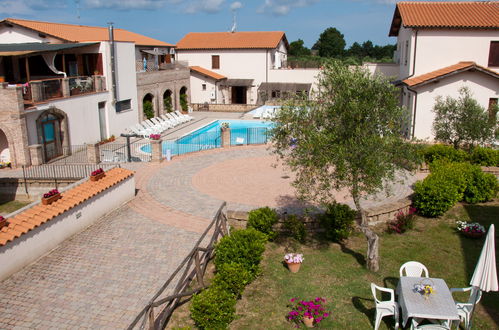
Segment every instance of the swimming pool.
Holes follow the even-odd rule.
[[[227,121],[231,130],[231,145],[262,144],[266,143],[268,139],[268,132],[273,123],[268,121],[229,120],[217,120],[190,133],[174,141],[163,141],[162,146],[162,151],[165,156],[169,149],[172,155],[179,155],[192,152],[217,148],[221,147],[221,124]],[[151,153],[151,147],[149,144],[142,147],[141,150],[146,153]]]

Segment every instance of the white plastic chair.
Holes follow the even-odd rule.
[[[174,117],[172,113],[169,113],[165,114],[167,117],[175,123],[175,125],[178,125],[184,122],[179,118],[180,117],[175,116]]]
[[[400,267],[400,277],[406,276],[411,277],[429,277],[429,273],[427,269],[422,263],[414,261],[410,261],[405,263]],[[404,276],[404,272],[405,270],[405,274]]]
[[[471,292],[469,297],[468,302],[464,303],[456,302],[456,305],[461,322],[464,322],[466,330],[471,328],[471,314],[474,307],[474,303],[476,304],[480,301],[482,294],[481,289],[474,287],[469,287],[465,288],[450,288],[451,293],[458,292]]]
[[[418,329],[431,330],[448,330],[452,329],[448,326],[440,324],[424,324],[426,325],[411,326],[411,330],[414,329],[414,330]]]
[[[191,120],[195,118],[191,116],[190,115],[181,113],[179,110],[177,110],[173,113],[175,114],[181,118],[186,121],[186,122]]]
[[[395,320],[395,329],[398,329],[399,325],[399,306],[397,302],[395,302],[395,296],[394,291],[395,290],[378,286],[371,282],[371,288],[372,292],[376,305],[376,317],[374,329],[377,330],[380,324],[383,317],[393,315]],[[377,298],[377,291],[385,292],[390,293],[390,300],[382,301]]]

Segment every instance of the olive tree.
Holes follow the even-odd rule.
[[[437,97],[433,110],[435,114],[433,125],[433,131],[437,140],[451,144],[457,149],[461,144],[466,143],[472,147],[478,143],[490,142],[495,136],[496,120],[490,120],[488,112],[473,99],[470,90],[466,87],[462,87],[459,91],[460,96],[456,99],[448,96],[444,99],[441,95]]]
[[[349,68],[336,60],[326,65],[319,77],[318,92],[316,97],[296,99],[282,109],[276,116],[273,132],[273,150],[297,176],[293,183],[299,197],[324,204],[335,202],[333,191],[343,188],[347,188],[361,217],[356,221],[367,239],[368,245],[366,264],[371,271],[379,270],[378,236],[368,225],[367,215],[361,203],[362,197],[380,190],[389,182],[394,179],[398,169],[410,167],[416,154],[411,145],[401,137],[401,128],[405,119],[404,111],[398,105],[396,88],[380,76],[373,76],[361,67]]]

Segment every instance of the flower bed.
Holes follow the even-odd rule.
[[[483,236],[484,236],[485,232],[486,232],[484,227],[480,224],[475,222],[476,223],[470,223],[462,221],[457,221],[457,228],[464,236],[472,238],[479,238]]]

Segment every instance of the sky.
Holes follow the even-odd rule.
[[[231,30],[234,12],[237,24],[236,31],[284,31],[289,42],[299,39],[304,40],[306,46],[311,48],[324,30],[329,27],[335,27],[343,34],[348,46],[356,41],[360,43],[369,40],[376,44],[383,45],[396,42],[395,38],[387,36],[397,0],[241,0],[237,1],[225,0],[0,0],[0,20],[8,17],[52,22],[98,26],[107,26],[107,22],[113,22],[116,28],[121,28],[174,44],[189,32],[221,32]]]

